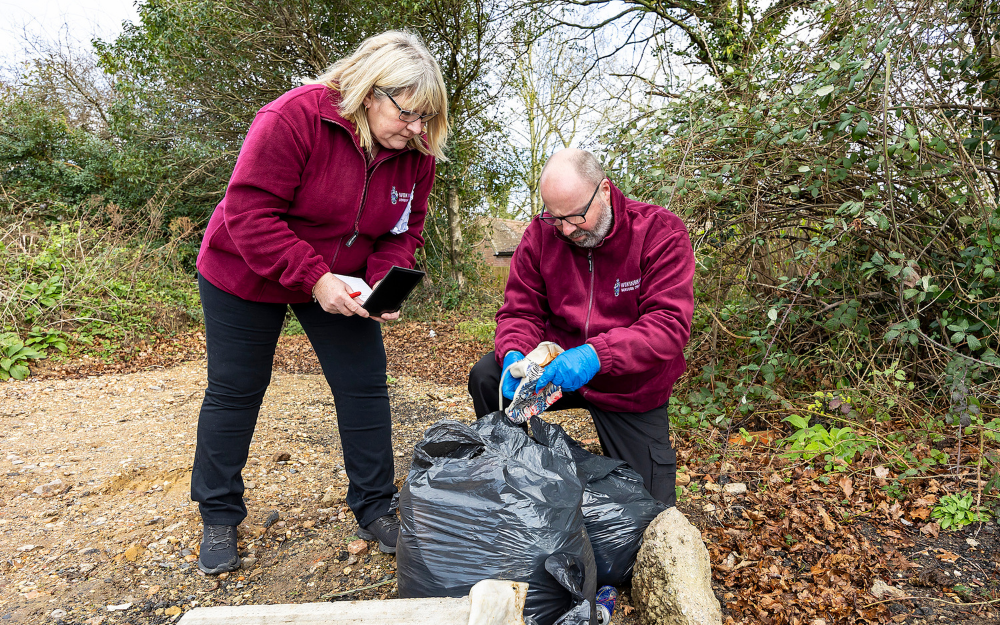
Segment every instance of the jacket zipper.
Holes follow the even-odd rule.
[[[354,224],[353,232],[344,245],[349,248],[354,244],[359,234],[359,224],[366,202],[369,183],[372,175],[379,164],[385,161],[378,161],[369,170],[366,166],[366,175],[365,184],[361,201]],[[325,117],[321,117],[322,120],[336,125],[341,125],[334,120]],[[339,244],[336,253],[335,251],[334,262],[339,254]],[[361,155],[364,160],[363,151]]]
[[[359,234],[359,224],[366,202],[368,189],[370,180],[375,170],[383,161],[379,161],[372,166],[370,170],[366,171],[366,179],[361,202],[354,224],[354,228],[352,234],[346,243],[346,247],[351,247],[356,240]]]
[[[587,314],[585,324],[585,342],[589,337],[589,324],[592,310],[594,291],[594,271],[592,254],[592,250],[588,250],[588,257],[587,255],[590,278],[589,297]]]

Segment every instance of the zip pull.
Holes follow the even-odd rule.
[[[357,230],[355,230],[351,236],[347,241],[346,243],[346,247],[351,247],[355,241],[359,234]]]
[[[588,256],[589,272],[593,274],[593,265],[592,252],[588,250]]]

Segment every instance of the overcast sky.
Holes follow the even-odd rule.
[[[138,21],[138,16],[134,6],[135,0],[0,0],[0,56],[0,63],[7,65],[25,56],[24,33],[47,40],[66,39],[67,31],[71,39],[82,42],[89,42],[94,35],[108,40],[121,32],[122,21]]]

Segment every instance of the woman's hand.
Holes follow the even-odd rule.
[[[313,296],[325,311],[332,314],[341,314],[347,316],[357,315],[363,317],[370,317],[370,315],[355,298],[350,297],[351,290],[346,284],[331,273],[325,273],[317,282],[313,289]]]

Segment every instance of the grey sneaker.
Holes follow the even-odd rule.
[[[240,567],[241,563],[237,550],[237,526],[225,525],[216,525],[204,524],[198,567],[202,572],[212,575],[236,570]]]
[[[385,553],[394,554],[396,551],[397,540],[400,529],[400,524],[396,514],[388,514],[378,518],[367,526],[363,528],[359,528],[357,534],[360,538],[368,541],[377,539],[379,550]]]

